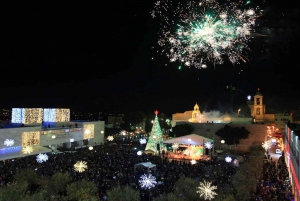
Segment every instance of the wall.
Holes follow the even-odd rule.
[[[0,129],[0,149],[3,148],[7,148],[7,146],[3,144],[6,139],[13,139],[14,141],[14,145],[11,147],[22,146],[22,133],[25,132],[40,131],[41,129],[41,127],[39,126],[37,127],[28,127],[10,128]]]
[[[255,145],[260,145],[265,141],[266,129],[267,131],[266,125],[262,124],[228,124],[232,127],[242,127],[244,126],[250,133],[248,137],[248,139],[242,139],[237,147],[235,145],[230,147],[235,148],[242,151],[248,151],[250,146],[254,144]],[[230,148],[225,141],[225,144],[221,144],[221,138],[215,135],[215,132],[222,128],[227,124],[219,123],[212,124],[210,123],[187,123],[194,127],[194,129],[193,133],[196,134],[209,138],[214,140],[215,149],[219,149],[221,147],[226,148]]]

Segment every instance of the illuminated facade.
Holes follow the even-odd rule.
[[[85,124],[84,127],[84,134],[83,139],[89,139],[94,138],[94,124]]]
[[[75,149],[86,145],[90,146],[102,144],[104,143],[104,137],[105,121],[88,121],[90,122],[78,121],[74,122],[70,122],[66,122],[72,127],[62,127],[61,125],[48,127],[44,127],[40,124],[38,125],[34,124],[30,126],[22,126],[6,128],[0,129],[0,160],[3,160],[11,158],[15,158],[24,156],[24,153],[29,154],[36,154],[50,152],[53,150],[56,151],[58,147],[67,149],[71,147],[75,148]],[[33,149],[28,152],[21,151],[29,147]]]
[[[300,201],[300,182],[299,184],[300,178],[300,166],[299,162],[300,158],[300,141],[299,143],[300,137],[300,124],[286,124],[285,128],[284,143],[284,147],[285,155],[284,155],[286,163],[288,168],[289,174],[289,178],[291,182],[292,188],[293,193],[295,197],[295,201]]]
[[[228,114],[224,114],[224,115],[217,112],[205,113],[207,112],[202,113],[200,112],[199,105],[196,103],[194,107],[194,110],[188,111],[183,112],[185,113],[176,113],[172,115],[172,124],[173,128],[175,126],[177,122],[182,122],[201,123],[228,123],[234,121],[242,121],[249,122],[249,118],[231,118]]]
[[[45,108],[44,110],[43,121],[46,122],[69,122],[70,120],[70,109],[61,109],[49,108]]]
[[[12,118],[11,122],[13,123],[26,124],[38,123],[42,123],[43,119],[43,109],[41,108],[13,108],[12,111]]]
[[[13,108],[12,111],[12,118],[11,122],[13,123],[24,124],[32,124],[36,123],[38,124],[43,122],[41,121],[48,122],[69,122],[70,120],[70,109],[66,109],[48,108]]]

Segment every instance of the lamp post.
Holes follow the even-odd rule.
[[[222,144],[221,148],[223,149],[223,145],[225,142],[225,140],[221,140],[221,144]]]

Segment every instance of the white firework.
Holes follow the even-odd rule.
[[[14,144],[14,140],[12,139],[7,139],[4,141],[4,145],[9,146],[15,145]]]
[[[262,142],[262,147],[266,150],[270,148],[271,148],[271,141],[268,140],[266,141],[263,143]]]
[[[176,150],[177,149],[179,148],[179,144],[178,143],[174,143],[172,146],[172,148]]]
[[[113,141],[114,139],[114,137],[112,136],[108,136],[107,139],[109,141]]]
[[[141,188],[146,189],[150,189],[156,186],[154,185],[157,184],[156,179],[153,175],[152,177],[152,174],[148,174],[148,175],[145,174],[141,176],[139,182],[139,183],[141,187]]]
[[[31,146],[25,146],[24,148],[23,146],[22,152],[25,154],[29,154],[33,152],[33,147]]]
[[[214,145],[210,142],[206,142],[204,145],[207,149],[211,149],[213,146]]]
[[[78,161],[78,162],[74,164],[74,170],[81,173],[82,172],[84,172],[87,168],[87,162],[83,161]]]
[[[165,53],[171,62],[178,62],[189,67],[193,66],[197,68],[202,68],[202,65],[208,62],[215,64],[222,64],[227,57],[230,62],[239,64],[241,61],[245,62],[249,60],[244,50],[249,49],[248,43],[253,36],[260,35],[255,33],[255,20],[262,15],[260,7],[245,9],[242,1],[236,2],[229,0],[224,4],[214,0],[180,1],[168,0],[159,3],[155,3],[154,8],[150,15],[154,18],[157,17],[160,21],[160,30],[158,34],[158,43],[162,50],[158,52]]]
[[[196,188],[199,188],[199,191],[195,191],[200,194],[200,197],[204,197],[205,200],[210,200],[216,197],[214,196],[218,194],[217,193],[213,191],[217,189],[217,186],[213,186],[212,183],[213,182],[208,182],[204,181],[203,183],[201,182],[200,181],[200,186]]]
[[[140,138],[140,144],[146,144],[147,143],[146,139],[142,138],[141,140]]]
[[[43,154],[39,153],[41,154],[37,155],[36,160],[38,163],[42,163],[47,161],[48,159],[48,155],[47,154]]]
[[[232,160],[233,159],[229,156],[228,155],[225,159],[226,162],[230,163]]]

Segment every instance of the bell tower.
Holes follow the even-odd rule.
[[[197,101],[194,107],[194,111],[193,109],[192,115],[191,122],[198,122],[198,118],[199,118],[201,114],[199,108],[198,103],[197,105]]]
[[[263,103],[263,96],[260,92],[260,90],[258,87],[257,91],[258,89],[257,93],[254,96],[254,103],[253,107],[252,116],[254,117],[255,121],[263,121],[264,119],[265,109],[265,105]]]

